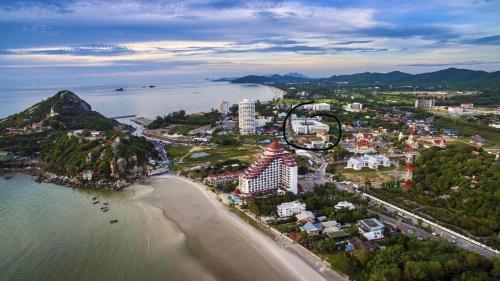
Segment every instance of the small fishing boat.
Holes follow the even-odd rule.
[[[109,221],[111,222],[109,223],[113,224],[118,222],[118,220],[116,219],[114,219]]]
[[[105,212],[109,211],[109,209],[102,209],[103,212]]]

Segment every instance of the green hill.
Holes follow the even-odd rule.
[[[45,100],[40,102],[21,112],[7,117],[0,121],[0,132],[8,128],[20,128],[30,124],[42,122],[44,126],[48,125],[50,128],[68,130],[79,129],[98,130],[102,131],[107,130],[115,130],[126,129],[127,127],[112,119],[107,118],[99,113],[92,110],[90,105],[74,93],[63,89],[53,96]],[[55,113],[51,116],[51,110]]]

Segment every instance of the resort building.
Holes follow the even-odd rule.
[[[354,204],[351,203],[347,201],[342,201],[338,203],[337,203],[334,208],[337,210],[343,209],[345,208],[349,210],[354,210],[355,208]]]
[[[239,102],[239,108],[238,106],[239,114],[239,126],[240,134],[243,135],[248,135],[255,134],[256,132],[255,109],[255,104],[253,101],[246,99],[242,100],[244,101]]]
[[[371,169],[378,169],[379,166],[390,167],[391,165],[389,158],[383,155],[368,155],[366,154],[360,157],[352,157],[348,160],[346,168],[349,169],[361,170],[362,168],[367,167]]]
[[[239,176],[242,173],[239,171],[230,171],[226,172],[220,173],[217,174],[208,176],[205,181],[211,185],[214,186],[220,186],[231,183],[236,180],[238,180]]]
[[[277,206],[277,212],[279,217],[289,217],[300,213],[306,210],[306,204],[298,201],[294,201],[292,202],[286,202],[281,204]]]
[[[320,132],[328,132],[330,127],[326,124],[322,123],[315,119],[305,118],[293,118],[291,121],[291,125],[292,129],[295,134],[306,134],[306,135],[319,133]]]
[[[302,106],[304,110],[321,111],[326,111],[330,110],[330,105],[326,103],[314,103],[312,104],[307,104]]]
[[[435,105],[435,101],[433,98],[429,99],[423,98],[417,98],[415,102],[415,108],[428,109],[433,108]]]
[[[372,218],[368,219],[358,220],[359,231],[367,240],[371,240],[380,239],[384,237],[383,232],[384,228],[384,224],[375,218]]]
[[[219,112],[224,116],[228,115],[229,111],[229,102],[225,101],[222,101],[220,104],[219,108]]]
[[[253,195],[264,194],[281,189],[297,194],[299,194],[297,180],[297,164],[294,158],[288,151],[284,150],[283,146],[276,141],[273,141],[266,149],[259,159],[241,174],[239,178],[239,185],[235,191],[243,195]]]

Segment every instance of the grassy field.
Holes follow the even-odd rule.
[[[254,161],[257,155],[263,151],[258,146],[224,146],[214,147],[196,146],[192,147],[180,146],[171,146],[167,148],[167,154],[174,160],[173,170],[180,170],[193,167],[201,164],[223,162],[227,160],[237,160],[250,163]],[[193,153],[198,153],[200,152],[208,153],[206,154],[208,155],[196,158],[192,158]]]

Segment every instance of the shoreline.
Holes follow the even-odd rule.
[[[201,264],[205,264],[207,268],[216,268],[211,277],[220,273],[219,267],[235,274],[245,274],[236,279],[241,279],[248,274],[262,274],[256,280],[348,280],[343,276],[334,272],[315,257],[312,253],[301,246],[279,238],[276,233],[268,233],[273,236],[266,235],[267,228],[259,229],[245,221],[217,199],[217,195],[208,190],[206,186],[186,178],[174,175],[164,175],[150,178],[150,184],[135,184],[125,189],[130,201],[140,207],[143,216],[175,224],[182,231],[188,245],[194,246],[193,250],[197,256],[211,256],[208,260],[201,258]],[[196,206],[188,206],[186,210],[174,209],[171,205],[185,196],[189,196],[194,201],[200,200],[205,211],[197,213]],[[203,225],[207,221],[215,221],[215,225],[225,230],[226,234],[215,234],[213,238],[209,230],[201,240],[195,232],[207,231],[206,227],[211,225]],[[254,269],[245,273],[245,270],[234,265],[234,260],[240,259],[249,262]],[[221,239],[239,242],[226,247],[231,250],[225,254],[219,252],[228,250],[224,247],[220,247]],[[240,256],[242,248],[248,257]],[[211,259],[218,260],[227,264],[219,264]],[[206,218],[199,219],[204,213],[208,214]],[[185,220],[195,220],[197,223],[190,223]],[[236,276],[223,274],[224,278]],[[254,272],[262,268],[264,273]],[[158,210],[162,210],[162,216],[160,216]],[[168,235],[156,235],[161,238]],[[193,214],[182,215],[184,212]],[[177,210],[177,215],[171,212]],[[210,246],[204,245],[206,241]],[[161,243],[160,240],[153,243]],[[214,243],[218,246],[213,245],[208,242]],[[203,228],[198,225],[202,224]]]

